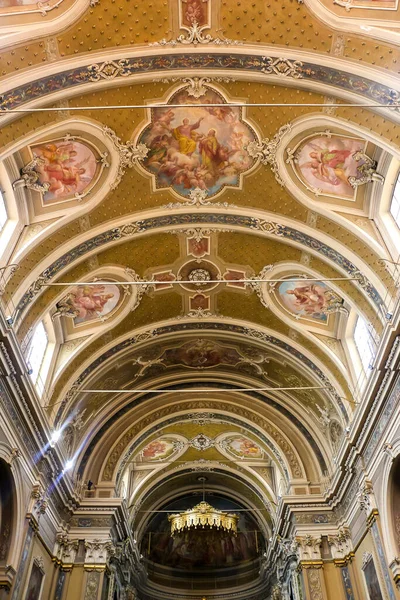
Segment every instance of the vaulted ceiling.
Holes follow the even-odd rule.
[[[338,452],[368,380],[352,339],[357,317],[363,317],[377,344],[395,307],[396,289],[396,244],[385,221],[400,159],[398,99],[400,94],[397,3],[393,2],[270,1],[174,0],[146,3],[115,0],[47,2],[42,15],[33,3],[9,1],[0,11],[1,162],[0,181],[10,219],[3,254],[2,300],[22,347],[27,348],[38,323],[43,320],[52,349],[37,387],[42,407],[52,427],[63,430],[65,457],[73,459],[75,472],[95,483],[97,498],[125,492],[139,538],[148,525],[142,514],[199,490],[198,474],[207,473],[210,492],[255,510],[265,540],[276,525],[276,505],[282,496],[323,498],[327,482],[335,471]],[[206,448],[196,444],[200,435],[208,440]]]

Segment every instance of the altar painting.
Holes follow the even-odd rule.
[[[57,303],[57,310],[61,315],[72,317],[74,321],[74,325],[79,325],[93,321],[102,319],[111,313],[117,305],[120,298],[120,291],[117,285],[111,284],[100,284],[96,285],[90,285],[76,286],[72,287],[65,297]]]
[[[320,323],[327,324],[330,313],[335,312],[343,305],[343,300],[325,283],[321,281],[310,281],[303,279],[295,280],[280,282],[277,292],[277,299],[282,306],[296,318],[303,318]]]
[[[85,193],[93,182],[99,170],[99,166],[94,151],[87,145],[78,141],[64,139],[38,144],[31,147],[32,154],[40,159],[35,169],[39,175],[40,184],[46,184],[49,189],[43,193],[43,204],[49,204],[64,201]]]
[[[206,191],[208,196],[216,194],[225,186],[239,187],[241,175],[254,165],[255,159],[250,157],[245,148],[248,143],[256,138],[254,131],[242,121],[242,108],[225,106],[222,96],[210,89],[197,100],[185,90],[181,90],[170,99],[170,103],[183,105],[177,108],[153,108],[151,122],[139,137],[138,143],[145,143],[150,150],[142,165],[155,176],[155,184],[157,189],[170,187],[180,195],[186,197],[196,188]],[[219,104],[220,106],[203,106],[208,104]],[[185,108],[185,104],[198,105]]]
[[[383,600],[383,598],[377,574],[372,556],[363,568],[366,584],[368,590],[369,600]]]
[[[348,200],[355,198],[356,189],[351,184],[351,177],[360,178],[361,174],[359,170],[363,163],[363,159],[357,157],[357,152],[363,152],[366,144],[364,140],[339,136],[319,135],[308,140],[300,146],[295,155],[295,166],[296,172],[304,184],[315,193],[328,195]]]

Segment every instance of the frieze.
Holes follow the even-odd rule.
[[[185,52],[170,54],[164,52],[160,55],[125,58],[120,59],[115,63],[124,65],[119,69],[112,81],[143,73],[201,69],[201,73],[217,69],[235,72],[236,78],[239,71],[265,74],[271,66],[272,73],[267,75],[281,79],[284,67],[280,65],[282,60],[279,55],[266,57],[260,57],[244,53],[226,54],[217,51],[213,52],[190,53]],[[400,95],[398,91],[371,79],[360,76],[348,71],[304,61],[300,64],[290,61],[293,66],[292,72],[295,79],[322,83],[326,86],[339,87],[343,90],[355,93],[359,96],[390,107],[399,101]],[[45,98],[46,95],[91,83],[93,79],[104,67],[104,62],[74,68],[27,83],[7,91],[0,98],[0,110],[6,111],[20,106],[37,98]],[[279,74],[272,67],[273,62],[278,68]],[[392,110],[399,112],[399,108],[395,105]]]

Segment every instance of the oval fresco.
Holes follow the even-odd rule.
[[[58,313],[66,316],[72,317],[74,321],[74,325],[80,325],[91,322],[95,320],[100,320],[111,313],[117,305],[121,297],[119,287],[113,284],[100,284],[91,286],[88,285],[72,287],[65,297],[57,303],[56,308]]]
[[[94,150],[84,143],[76,140],[60,139],[30,146],[32,154],[39,159],[35,168],[39,176],[40,185],[47,185],[48,190],[43,193],[43,205],[55,203],[71,199],[78,195],[85,193],[96,177],[100,169]]]
[[[364,140],[336,135],[319,135],[309,139],[300,145],[296,151],[294,158],[295,170],[300,179],[311,191],[348,200],[354,199],[356,191],[352,178],[361,179],[362,175],[362,165],[366,162],[358,153],[363,154],[366,144]]]
[[[205,190],[209,196],[216,194],[225,186],[239,187],[241,175],[255,164],[255,159],[250,157],[245,148],[248,143],[256,139],[254,131],[242,119],[242,108],[225,106],[223,96],[210,88],[199,100],[189,96],[187,90],[180,90],[169,100],[169,104],[182,105],[174,108],[156,108],[151,110],[151,122],[139,136],[138,143],[144,143],[150,150],[142,164],[155,178],[156,188],[171,188],[180,195],[186,197],[195,189]],[[185,104],[192,105],[185,108]]]
[[[279,284],[276,290],[276,298],[281,305],[296,318],[303,318],[321,323],[327,323],[329,314],[338,311],[343,305],[343,301],[338,294],[331,289],[327,284],[321,281],[311,281],[304,279],[292,279],[289,281],[284,281]]]

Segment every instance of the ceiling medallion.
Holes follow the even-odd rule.
[[[189,530],[194,530],[199,528],[204,529],[215,529],[233,533],[232,534],[236,535],[239,516],[233,513],[224,513],[217,509],[213,508],[210,504],[203,500],[191,509],[178,514],[168,516],[168,519],[171,524],[171,534],[172,536],[178,533]]]
[[[211,276],[210,272],[206,269],[202,268],[196,268],[191,271],[190,271],[188,275],[188,279],[192,282],[194,282],[196,286],[200,286],[207,282],[211,280]]]
[[[213,439],[210,438],[204,434],[199,434],[193,438],[189,443],[191,447],[195,448],[196,450],[203,451],[208,449],[214,447],[215,444]]]

